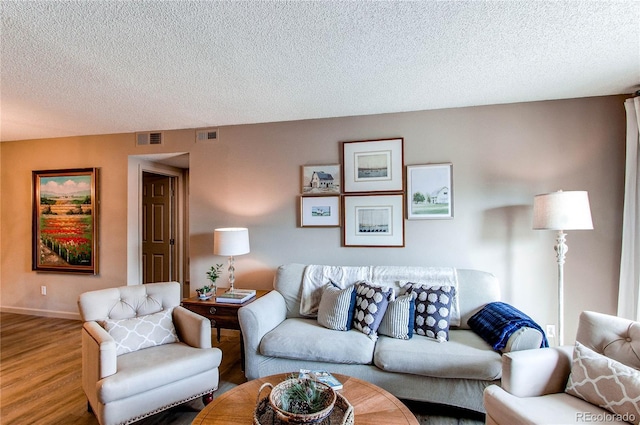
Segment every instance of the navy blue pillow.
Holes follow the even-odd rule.
[[[368,336],[373,339],[377,339],[377,332],[386,310],[390,299],[394,297],[393,289],[385,288],[372,285],[365,282],[356,283],[356,302],[353,323],[354,327]]]
[[[452,300],[455,292],[455,288],[451,286],[432,286],[434,287],[411,288],[410,292],[416,294],[415,305],[416,305],[415,318],[415,333],[424,336],[436,339],[440,341],[449,341],[449,332]]]

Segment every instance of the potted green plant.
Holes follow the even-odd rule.
[[[199,298],[204,300],[209,299],[216,294],[216,280],[220,277],[221,273],[222,264],[217,264],[211,267],[206,273],[207,277],[211,282],[211,285],[206,285],[200,288],[196,289]]]
[[[205,300],[210,299],[215,293],[215,286],[206,285],[204,286],[196,289],[197,294],[200,299]]]

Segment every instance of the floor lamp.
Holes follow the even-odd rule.
[[[587,191],[559,191],[553,193],[537,195],[534,199],[533,212],[533,229],[558,231],[556,241],[555,249],[557,257],[558,273],[558,345],[564,345],[564,284],[563,269],[567,248],[565,230],[593,229],[592,219]]]
[[[235,277],[234,256],[246,254],[250,252],[248,232],[248,228],[220,228],[214,230],[214,255],[229,256],[229,265],[228,269],[229,273],[229,292],[233,292],[234,288]]]

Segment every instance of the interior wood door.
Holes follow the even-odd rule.
[[[175,181],[175,177],[145,172],[143,176],[142,201],[142,239],[143,245],[142,249],[143,283],[161,282],[175,280]]]

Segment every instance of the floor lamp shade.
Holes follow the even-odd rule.
[[[214,230],[214,255],[229,256],[233,256],[246,254],[250,252],[249,237],[247,228],[222,228]]]
[[[552,193],[539,195],[534,197],[533,216],[533,229],[550,230],[568,230],[593,229],[592,219],[589,204],[588,193],[585,191],[560,191]]]

